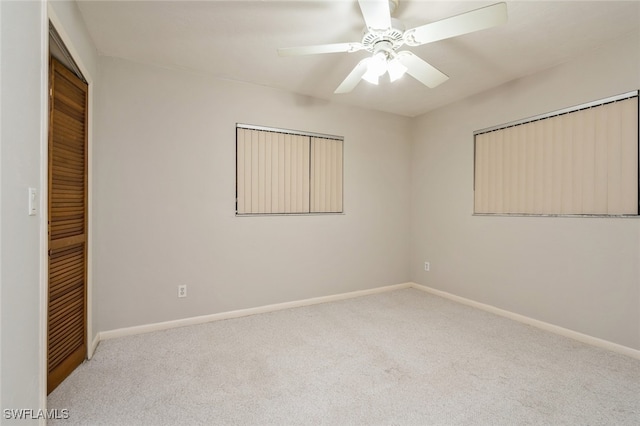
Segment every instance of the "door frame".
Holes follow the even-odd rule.
[[[93,156],[93,142],[94,78],[64,26],[63,22],[58,16],[50,3],[45,0],[47,5],[43,9],[41,25],[41,53],[43,65],[41,75],[41,126],[42,132],[41,137],[40,188],[39,201],[41,246],[40,255],[40,347],[39,355],[40,365],[40,375],[41,407],[47,407],[47,357],[48,333],[47,329],[48,305],[48,200],[48,160],[49,116],[49,21],[54,27],[87,82],[88,88],[87,147],[87,218],[88,222],[86,247],[87,253],[86,266],[87,270],[86,281],[86,302],[87,358],[91,359],[99,341],[99,334],[93,332],[93,319],[92,298],[93,290],[92,253],[93,227],[91,218],[92,214],[93,174],[92,160]]]

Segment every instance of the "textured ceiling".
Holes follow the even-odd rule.
[[[392,84],[384,78],[378,87],[363,81],[349,94],[335,95],[333,91],[367,52],[345,53],[292,57],[278,57],[276,48],[361,40],[364,23],[356,0],[316,1],[78,1],[79,7],[99,53],[170,68],[196,71],[218,77],[263,85],[341,103],[408,116],[416,116],[454,101],[563,62],[615,39],[631,34],[637,38],[640,50],[640,1],[507,1],[509,19],[506,25],[409,49],[449,76],[449,80],[434,89],[429,89],[408,76]],[[394,16],[410,28],[492,4],[498,1],[419,1],[401,0]]]

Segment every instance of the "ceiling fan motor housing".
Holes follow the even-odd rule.
[[[404,44],[404,25],[397,19],[391,18],[392,27],[385,30],[366,30],[361,42],[364,47],[364,49],[372,53],[376,53],[376,45],[381,42],[385,42],[390,44],[392,50],[395,50]]]

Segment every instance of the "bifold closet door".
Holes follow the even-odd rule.
[[[50,106],[48,191],[49,197],[48,209],[49,267],[48,308],[48,348],[47,357],[48,379],[48,394],[54,389],[86,358],[86,295],[87,221],[87,85],[56,60],[52,58],[50,69]]]

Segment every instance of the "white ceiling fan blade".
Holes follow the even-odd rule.
[[[433,42],[465,34],[500,25],[507,22],[507,8],[506,3],[499,3],[468,12],[438,21],[409,30],[405,32],[405,40],[408,45],[415,46]]]
[[[397,53],[397,58],[407,69],[407,73],[422,83],[430,88],[434,88],[449,79],[449,77],[411,52],[407,51]]]
[[[293,56],[306,55],[332,53],[345,52],[351,53],[362,49],[365,47],[360,43],[354,42],[352,43],[341,43],[307,46],[283,48],[278,48],[278,52],[279,56]]]
[[[336,94],[341,94],[351,92],[357,85],[360,81],[367,70],[367,62],[370,58],[365,58],[356,65],[356,66],[334,92]]]
[[[389,5],[389,0],[359,0],[359,3],[367,28],[375,30],[385,30],[391,28],[391,15]]]

